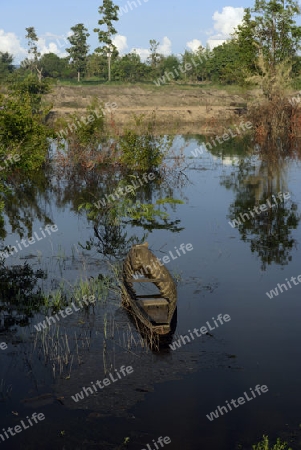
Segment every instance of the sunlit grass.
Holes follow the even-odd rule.
[[[65,307],[73,301],[77,303],[81,302],[84,297],[96,296],[96,301],[102,302],[107,300],[111,281],[109,277],[101,275],[97,278],[90,277],[92,278],[81,279],[72,285],[61,280],[60,287],[48,293],[42,293],[44,306],[47,310],[51,309],[56,311]]]

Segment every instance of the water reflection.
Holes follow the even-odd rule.
[[[285,200],[281,194],[287,193],[287,185],[286,176],[289,162],[283,160],[273,164],[265,159],[250,157],[240,162],[238,170],[223,178],[221,184],[228,189],[232,189],[235,193],[235,199],[229,209],[229,217],[230,221],[239,220],[235,224],[241,236],[242,240],[249,243],[252,253],[256,253],[261,261],[261,270],[266,270],[268,265],[274,263],[285,266],[291,259],[291,253],[297,241],[292,237],[292,230],[296,229],[300,220],[300,215],[297,211],[297,206],[289,197],[288,193]],[[253,212],[255,207],[263,204],[267,205],[266,211],[257,207],[258,214]]]
[[[81,167],[65,168],[53,166],[35,173],[33,178],[18,176],[7,181],[7,190],[4,194],[5,208],[3,212],[13,232],[17,233],[20,238],[33,235],[33,221],[38,220],[45,225],[54,223],[51,219],[53,206],[58,210],[68,209],[77,215],[84,215],[90,224],[93,235],[86,243],[82,243],[82,247],[88,250],[94,248],[105,257],[120,258],[124,256],[132,245],[144,241],[148,233],[155,229],[165,229],[175,233],[181,231],[180,220],[171,220],[167,211],[175,211],[177,206],[174,200],[175,192],[187,182],[187,178],[182,174],[175,177],[175,172],[169,173],[165,169],[164,178],[158,173],[153,181],[139,187],[132,195],[128,195],[94,209],[94,214],[91,214],[91,208],[85,208],[86,205],[93,205],[103,199],[122,185],[128,185],[137,174],[123,172],[113,167],[100,169],[86,170]],[[0,237],[3,241],[8,236],[3,215],[0,222]],[[131,232],[129,237],[129,226],[137,228],[137,235]],[[144,230],[147,231],[141,236],[136,236]]]
[[[96,247],[98,252],[105,256],[121,259],[127,254],[132,245],[142,243],[148,236],[147,232],[150,232],[156,229],[163,229],[173,232],[178,232],[183,229],[178,225],[182,222],[178,219],[174,220],[169,219],[168,209],[175,211],[177,203],[182,203],[182,201],[174,199],[174,192],[178,185],[174,186],[167,177],[163,179],[161,173],[155,173],[155,178],[152,182],[141,186],[136,192],[108,202],[104,190],[93,204],[86,202],[86,209],[89,211],[88,216],[93,222],[94,234],[86,244],[84,248],[87,250]],[[137,178],[140,175],[119,172],[110,178],[110,187],[105,186],[109,194],[127,186],[132,186],[133,179]],[[133,227],[140,229],[140,232],[133,233]],[[129,236],[129,226],[132,228]],[[141,237],[141,230],[144,233]]]
[[[7,230],[3,214],[5,215],[6,222],[10,225],[12,232],[18,233],[20,238],[27,236],[32,236],[33,231],[32,224],[37,219],[45,225],[53,223],[50,217],[50,207],[53,191],[51,180],[52,176],[52,171],[50,168],[46,173],[42,170],[36,172],[32,178],[18,174],[8,180],[5,192],[1,194],[4,201],[4,210],[1,215],[0,226],[0,238],[4,240],[7,235]]]
[[[129,320],[132,325],[140,335],[143,341],[143,345],[148,347],[154,352],[163,351],[170,354],[171,350],[169,346],[173,341],[173,337],[175,333],[177,326],[177,308],[176,308],[170,323],[170,331],[167,335],[150,334],[148,329],[141,324],[130,311],[126,310],[127,316]]]
[[[9,243],[4,241],[9,232],[9,225],[12,232],[18,234],[20,238],[32,236],[33,232],[33,223],[38,220],[45,225],[53,223],[54,212],[70,211],[73,215],[82,216],[90,229],[86,235],[88,239],[79,245],[86,250],[95,250],[102,255],[104,259],[122,260],[132,246],[145,240],[149,232],[156,229],[165,229],[175,233],[181,231],[180,220],[171,220],[168,213],[176,211],[177,203],[173,198],[187,181],[186,177],[164,169],[166,177],[157,172],[155,180],[140,187],[135,192],[135,196],[129,196],[98,209],[94,209],[94,214],[82,205],[95,203],[115,190],[121,184],[130,184],[132,177],[137,174],[122,172],[113,167],[96,170],[86,170],[80,167],[65,168],[53,166],[36,172],[32,178],[19,175],[7,180],[7,191],[3,193],[5,204],[0,223],[0,237],[3,242],[2,249]],[[30,325],[36,312],[45,312],[44,290],[55,286],[63,289],[60,282],[63,275],[55,268],[54,278],[46,285],[38,281],[46,278],[46,272],[34,269],[28,264],[11,266],[13,259],[3,260],[0,269],[0,282],[2,289],[0,301],[0,318],[3,332],[17,325],[21,326]],[[47,265],[48,279],[53,268]],[[79,267],[83,268],[81,262],[77,261]]]
[[[1,332],[5,331],[16,325],[23,326],[28,325],[35,312],[38,312],[44,303],[41,293],[41,289],[37,285],[38,279],[42,279],[46,277],[45,271],[40,270],[34,271],[27,263],[22,266],[18,265],[7,268],[2,264],[0,268],[0,319],[1,323],[0,328]]]

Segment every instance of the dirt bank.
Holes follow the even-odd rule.
[[[171,85],[158,87],[149,85],[131,85],[115,86],[100,85],[96,86],[56,86],[51,94],[47,96],[53,105],[53,116],[67,115],[76,111],[85,114],[85,108],[95,96],[103,103],[114,102],[118,105],[114,112],[114,121],[120,129],[130,122],[134,114],[150,114],[155,111],[158,124],[166,131],[179,133],[200,133],[213,131],[219,126],[223,126],[232,122],[236,123],[246,119],[239,115],[236,106],[247,103],[254,96],[250,93],[234,93],[219,89],[210,89],[200,86],[179,86]],[[108,121],[112,118],[107,116]]]

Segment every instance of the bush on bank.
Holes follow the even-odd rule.
[[[0,166],[4,167],[1,173],[2,178],[15,167],[23,171],[30,171],[35,170],[40,167],[45,160],[48,152],[49,144],[49,138],[53,136],[53,131],[46,124],[46,118],[52,106],[42,105],[42,94],[47,90],[47,86],[39,86],[31,75],[23,80],[14,78],[7,88],[7,93],[0,95]],[[6,161],[7,159],[14,160],[9,165]]]

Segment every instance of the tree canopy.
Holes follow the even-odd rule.
[[[79,83],[81,75],[85,72],[87,63],[87,57],[90,46],[87,43],[87,39],[90,35],[87,30],[81,22],[72,27],[71,30],[73,33],[68,39],[71,45],[71,47],[65,50],[69,53],[71,62],[77,71],[78,79]]]

